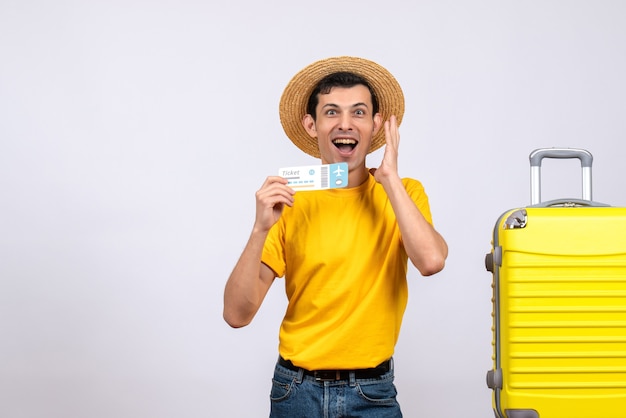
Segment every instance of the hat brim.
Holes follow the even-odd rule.
[[[356,57],[343,56],[324,59],[310,64],[295,75],[287,85],[281,97],[279,107],[280,120],[286,134],[293,143],[304,152],[316,158],[320,157],[319,147],[316,139],[311,137],[304,128],[302,120],[307,112],[307,102],[314,88],[322,78],[333,73],[347,71],[363,77],[374,91],[379,103],[379,111],[383,121],[388,120],[392,115],[396,115],[398,126],[401,122],[404,112],[404,96],[400,85],[390,72],[375,62]],[[368,153],[373,152],[385,144],[384,128],[380,130],[373,138]]]

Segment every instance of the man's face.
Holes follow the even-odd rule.
[[[373,115],[371,95],[369,89],[361,84],[349,88],[335,87],[327,94],[318,94],[319,102],[316,109],[316,121],[310,115],[306,115],[303,119],[304,126],[310,136],[318,140],[322,163],[326,164],[342,162],[347,162],[350,169],[363,166],[373,137],[380,127],[381,123],[381,114]]]

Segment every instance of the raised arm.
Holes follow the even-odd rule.
[[[399,140],[398,128],[395,116],[392,116],[384,125],[386,141],[384,156],[380,166],[377,170],[373,170],[376,180],[383,185],[396,215],[404,246],[409,258],[414,266],[419,270],[422,275],[428,276],[443,270],[448,253],[448,247],[444,239],[424,217],[405,189],[397,170],[397,163]]]
[[[267,266],[261,262],[263,248],[268,232],[281,216],[285,205],[289,206],[293,204],[294,191],[286,185],[287,181],[280,177],[268,177],[262,186],[256,193],[256,216],[253,229],[247,243],[226,284],[224,294],[224,306],[223,317],[229,325],[236,328],[246,326],[251,322],[262,303],[275,277],[274,272]]]

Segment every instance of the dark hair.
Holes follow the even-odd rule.
[[[342,87],[347,88],[359,85],[363,85],[367,87],[371,95],[373,115],[378,114],[379,107],[378,100],[374,91],[367,81],[362,77],[356,74],[349,72],[337,72],[328,75],[321,79],[317,84],[309,97],[307,104],[307,113],[311,115],[315,121],[316,117],[316,108],[319,102],[318,95],[321,94],[328,94],[333,87]]]

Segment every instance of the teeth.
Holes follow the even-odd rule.
[[[333,143],[338,144],[344,144],[349,145],[356,144],[356,141],[352,139],[345,138],[341,138],[333,141]]]

